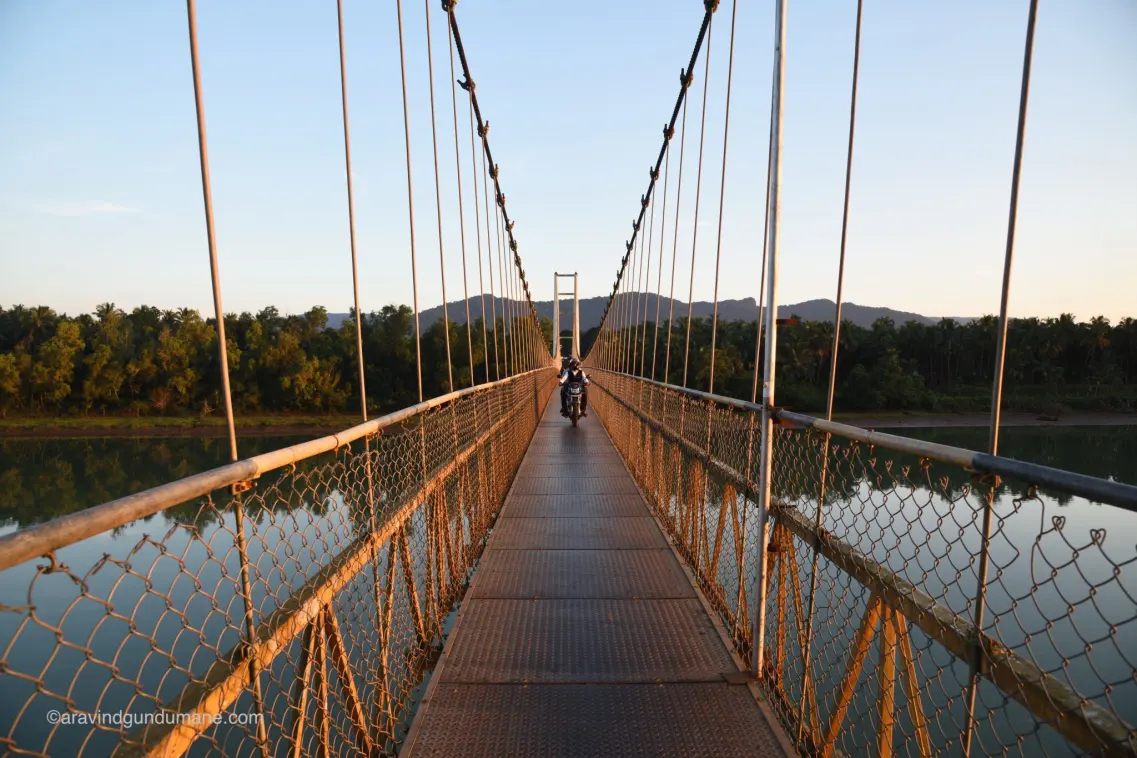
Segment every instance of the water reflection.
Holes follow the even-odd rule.
[[[21,527],[49,520],[207,470],[228,463],[228,442],[222,438],[200,437],[163,438],[0,439],[0,528]],[[252,437],[241,441],[241,455],[248,457],[304,441],[311,436]],[[167,513],[172,518],[186,517],[175,509]]]
[[[1132,723],[1137,722],[1137,685],[1131,676],[1137,661],[1137,553],[1130,536],[1137,532],[1137,514],[1055,491],[1034,491],[1027,482],[1007,480],[992,494],[989,479],[976,479],[960,468],[835,439],[830,448],[822,528],[967,620],[974,618],[982,540],[983,514],[991,497],[992,518],[984,632],[1066,685]],[[1133,483],[1137,457],[1137,429],[1093,428],[1089,429],[1021,429],[1008,432],[1000,453],[1009,457]],[[847,651],[871,593],[824,557],[818,564],[815,659],[818,694],[828,705],[835,699]],[[915,659],[931,714],[932,742],[937,749],[952,750],[957,744],[967,678],[966,666],[950,658],[919,630],[912,630]],[[1025,754],[1070,755],[1071,746],[986,681],[980,688],[979,739],[985,753],[1018,743]],[[776,493],[800,515],[812,520],[817,508],[823,436],[793,431],[779,437]],[[842,743],[850,754],[865,753],[873,738],[868,701],[857,705]],[[985,430],[927,429],[912,436],[974,450],[985,443]],[[795,537],[798,581],[809,587],[809,544]],[[861,675],[870,684],[877,659],[873,651]],[[902,729],[912,727],[902,716]]]
[[[1055,678],[1131,723],[1137,723],[1137,580],[1137,514],[1063,493],[1031,490],[1027,482],[1005,480],[994,494],[984,632]],[[774,494],[808,532],[816,515],[822,465],[828,464],[822,522],[825,532],[966,620],[974,619],[983,523],[991,483],[957,467],[834,438],[826,461],[823,434],[780,429],[775,447]],[[757,551],[748,548],[742,557],[717,545],[754,544],[757,510],[754,502],[741,497],[737,518],[727,506],[734,492],[715,474],[707,486],[685,455],[662,508],[683,544],[693,544],[704,590],[714,597],[728,629],[739,612],[735,598],[741,596],[753,616]],[[783,715],[793,721],[802,685],[801,639],[812,576],[813,542],[784,531],[774,535],[766,607],[766,653],[783,675],[778,684],[789,694]],[[823,554],[817,566],[812,672],[823,723],[832,712],[848,665],[848,653],[873,591]],[[1017,459],[1132,482],[1137,454],[1137,429],[1129,428],[1007,429],[1002,453]],[[969,667],[918,628],[910,629],[913,657],[935,751],[958,752]],[[1025,755],[1075,755],[1076,749],[1034,715],[985,680],[980,686],[980,753],[1015,752]],[[838,746],[847,755],[872,754],[875,737],[874,711],[880,632],[862,668]],[[737,472],[746,467],[745,417],[730,419],[711,428],[713,449]],[[987,438],[983,429],[926,429],[912,436],[964,448],[982,448]],[[897,713],[901,753],[916,754],[912,722],[906,710]],[[686,505],[693,491],[702,506],[700,530]],[[702,419],[695,419],[695,440],[705,433]]]
[[[1137,426],[1055,426],[1051,427],[1012,427],[1001,430],[999,455],[1014,459],[1071,471],[1100,478],[1137,485]],[[988,430],[975,428],[884,429],[880,431],[978,451],[987,450]],[[1068,503],[1070,497],[1055,495],[1055,500]]]
[[[220,491],[56,551],[54,562],[30,561],[7,570],[0,591],[0,640],[5,640],[7,672],[0,687],[0,734],[12,734],[20,746],[41,746],[51,756],[107,754],[122,735],[110,727],[73,726],[55,730],[47,716],[67,703],[80,712],[129,710],[141,715],[171,701],[192,677],[201,678],[217,658],[233,650],[242,632],[243,608],[235,510],[227,490]],[[432,523],[462,546],[461,561],[476,559],[485,530],[473,521],[475,491],[461,487],[454,472],[431,501],[403,521],[404,547],[395,573],[392,551],[367,552],[361,539],[373,523],[382,524],[422,485],[417,444],[418,434],[389,435],[370,445],[321,455],[265,475],[241,498],[246,512],[247,548],[254,620],[261,623],[324,567],[350,553],[363,566],[334,591],[333,606],[363,701],[378,707],[380,690],[389,694],[393,715],[404,714],[431,659],[432,627],[449,612],[468,571],[450,546],[446,565],[450,578],[444,589],[440,553],[431,578]],[[297,673],[301,642],[297,635],[272,663],[264,685],[272,755],[285,755],[284,729],[291,718],[288,696]],[[248,727],[221,726],[194,746],[202,754],[236,754],[235,745],[254,739]],[[424,592],[422,614],[430,639],[419,639],[407,579]],[[388,629],[383,640],[377,632],[378,598],[385,591]],[[492,456],[469,455],[470,472],[494,469]],[[335,726],[348,723],[347,715],[333,703],[330,715]],[[253,712],[249,704],[237,703],[232,712]],[[372,486],[372,471],[385,474]]]
[[[996,500],[987,632],[1125,718],[1137,720],[1137,686],[1123,678],[1132,672],[1137,644],[1133,535],[1137,516],[1053,492],[1027,498],[1023,482],[1006,482]],[[88,584],[85,594],[108,600],[178,660],[192,660],[192,674],[200,675],[211,659],[192,655],[200,637],[183,634],[166,601],[186,614],[190,625],[222,653],[236,643],[240,621],[233,516],[224,499],[204,508],[200,499],[62,550],[57,557]],[[968,618],[972,615],[982,495],[964,471],[932,462],[926,470],[914,459],[862,446],[858,454],[832,457],[823,522],[827,529]],[[43,521],[226,463],[227,445],[217,438],[9,440],[0,443],[0,532]],[[344,499],[344,490],[365,480],[323,455],[259,482],[250,553],[255,572],[254,603],[263,616],[361,533],[366,512]],[[49,691],[65,691],[83,657],[81,650],[67,650],[49,663],[57,627],[85,640],[100,661],[110,658],[124,639],[123,621],[107,620],[107,605],[87,599],[75,604],[79,585],[67,574],[39,574],[34,561],[11,571],[0,597],[0,639],[13,639],[31,604],[40,622],[23,631],[13,654],[23,670],[39,672]],[[1015,428],[1004,431],[1002,452],[1005,456],[1137,484],[1137,428]],[[814,663],[822,711],[830,707],[868,592],[827,560],[820,560]],[[914,628],[913,645],[938,749],[951,750],[958,738],[967,668]],[[1022,752],[1065,753],[1065,744],[995,689],[984,684],[983,752],[1027,736]],[[801,445],[779,470],[778,494],[811,517],[816,507],[818,448]],[[378,645],[368,630],[376,611],[365,571],[340,595],[354,656],[369,656]],[[143,669],[155,646],[136,633],[118,657],[126,678],[146,682],[156,704],[176,695],[186,678]],[[873,646],[842,748],[855,755],[872,742],[870,679],[879,655]],[[88,666],[76,698],[86,708],[133,697],[130,684],[119,682],[122,693],[100,694],[112,676]],[[976,450],[986,444],[984,429],[904,429],[913,437]],[[27,682],[0,694],[0,734],[6,731],[34,684]],[[414,485],[416,466],[389,465],[380,504]],[[725,549],[715,571],[728,599],[738,596],[738,569]],[[252,455],[300,441],[297,437],[255,438],[242,444],[242,455]],[[812,554],[808,545],[796,538],[796,578],[808,593]],[[413,633],[404,595],[397,595],[400,644],[409,650]],[[44,719],[27,717],[19,723],[29,736],[48,738]],[[748,605],[755,569],[748,551],[742,595]],[[742,499],[742,530],[758,521],[752,504]],[[61,734],[51,748],[60,755],[76,750]],[[426,544],[424,524],[414,523],[411,544]],[[710,484],[709,503],[723,503],[721,482]],[[707,511],[711,534],[724,514],[715,506]],[[108,552],[124,563],[93,572]],[[786,628],[797,624],[794,602],[788,602]],[[417,559],[412,570],[420,582],[428,567]],[[402,681],[418,681],[407,658]],[[722,543],[734,543],[733,525],[726,524]],[[801,667],[792,644],[785,645],[792,666]],[[292,649],[278,665],[289,666],[299,653]],[[47,709],[54,702],[40,697],[34,708]],[[900,715],[900,731],[910,734],[906,715]],[[770,585],[770,598],[777,598],[780,578]],[[786,683],[796,703],[795,681]],[[273,680],[291,681],[283,670]]]
[[[45,521],[228,463],[228,443],[222,438],[180,438],[0,439],[0,529],[24,526]],[[1039,427],[1004,429],[999,453],[1008,457],[1137,485],[1137,427]],[[987,430],[974,428],[902,429],[903,435],[969,449],[984,449],[987,437]],[[307,440],[307,436],[252,437],[241,442],[241,456],[251,456]],[[951,472],[934,463],[928,473],[931,483]],[[1050,493],[1052,501],[1067,506],[1073,499],[1064,493]],[[1011,494],[1022,495],[1023,483],[1007,482]],[[166,515],[181,522],[190,515],[173,510]],[[912,464],[916,461],[890,454],[899,463]],[[951,486],[958,487],[967,483],[954,476]]]

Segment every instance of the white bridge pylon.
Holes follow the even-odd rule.
[[[578,272],[564,273],[554,272],[553,326],[552,354],[556,359],[563,355],[561,348],[563,340],[570,340],[569,355],[580,359],[580,333]],[[561,306],[559,283],[561,278],[572,278],[573,284],[572,333],[570,337],[561,338],[561,328],[560,324]]]

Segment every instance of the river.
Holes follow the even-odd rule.
[[[228,446],[223,438],[147,438],[131,439],[0,439],[0,535],[227,463]],[[1131,563],[1137,516],[1076,498],[1045,493],[1027,506],[1045,514],[1046,523],[1020,512],[1013,529],[1048,529],[1056,516],[1082,532],[1108,528],[1097,548],[1109,561],[1087,554],[1077,567],[1085,578],[1081,583],[1069,568],[1061,576],[1085,589],[1085,581],[1103,584],[1100,600],[1109,600],[1105,611],[1080,610],[1096,621],[1091,626],[1057,623],[1046,632],[1050,640],[1043,651],[1060,659],[1040,661],[1059,670],[1065,657],[1077,668],[1086,668],[1089,659],[1076,653],[1090,641],[1098,646],[1098,659],[1118,666],[1111,672],[1065,672],[1074,682],[1084,680],[1095,697],[1105,682],[1115,683],[1137,664],[1137,581]],[[9,570],[0,586],[0,650],[19,632],[20,644],[6,649],[5,657],[23,670],[31,661],[44,660],[43,679],[51,690],[66,689],[75,669],[49,660],[56,645],[49,620],[65,617],[75,593],[48,574],[35,579],[36,567],[31,563]],[[1137,427],[1020,427],[1003,430],[1000,453],[1010,457],[1137,485]],[[59,553],[60,560],[81,577],[106,554],[124,559],[149,534],[176,551],[182,548],[177,526],[195,523],[196,507],[177,509],[96,537]],[[75,754],[81,747],[68,738],[77,732],[63,727],[51,731],[39,712],[51,705],[41,696],[26,713],[19,713],[31,685],[0,677],[0,738],[16,723],[14,737],[33,746],[48,738],[53,755]],[[1050,616],[1064,589],[1057,583],[1024,576],[1021,589],[1012,571],[999,584],[1016,590],[988,598],[994,607],[1021,600],[1033,607],[1016,611],[1015,637],[1037,617]],[[282,505],[305,531],[350,530],[350,518],[338,493],[332,492],[313,510],[317,498]],[[983,449],[987,431],[973,428],[905,429],[910,436],[971,449]],[[862,549],[888,565],[894,564],[903,544],[866,532]],[[956,662],[930,660],[935,652],[917,635],[920,663],[962,682],[965,673]],[[259,437],[241,441],[242,457],[302,441],[305,437]],[[960,611],[970,598],[938,585],[945,578],[934,570],[925,580],[929,592]],[[75,626],[97,625],[107,611],[102,605],[71,611]],[[819,631],[820,644],[852,631],[858,617],[830,620],[830,631]],[[205,534],[221,535],[211,546],[225,551],[224,535],[234,527],[226,516],[215,523],[199,523]],[[37,629],[18,628],[30,602],[49,626]],[[1102,697],[1129,719],[1137,717],[1135,701]],[[943,702],[929,690],[930,705],[954,712],[961,708],[956,695]],[[910,524],[951,514],[933,507],[907,518]],[[90,642],[97,654],[112,653],[119,642],[108,637]],[[92,693],[110,676],[86,669]],[[108,596],[96,586],[116,575],[91,575],[91,593]],[[1068,557],[1070,551],[1050,548],[1062,535],[1051,535],[1049,557]],[[173,586],[177,570],[151,579]],[[133,556],[141,565],[154,560],[149,549]],[[871,485],[865,481],[862,502],[872,508]],[[1101,573],[1121,562],[1125,571],[1113,577]],[[879,526],[881,515],[867,510],[860,515]],[[839,578],[822,576],[821,587],[839,585]],[[853,744],[870,741],[854,726]],[[88,705],[84,692],[75,692],[79,708]],[[1014,542],[1029,545],[1033,536],[1023,533]],[[154,624],[160,623],[160,607],[138,615],[157,614]],[[1042,595],[1029,589],[1036,582],[1044,585]],[[906,575],[914,565],[892,567]],[[228,604],[234,598],[220,595],[213,599]],[[29,584],[38,585],[34,598],[29,598]],[[993,559],[1003,555],[993,541]],[[944,528],[928,523],[928,534]],[[1111,637],[1107,628],[1112,623],[1119,630]],[[1016,508],[1008,494],[1006,508]],[[1133,693],[1132,684],[1118,690]],[[1013,727],[1029,726],[1029,718]],[[840,657],[830,661],[839,670]]]

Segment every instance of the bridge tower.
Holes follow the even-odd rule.
[[[553,326],[552,352],[555,358],[561,356],[561,344],[564,339],[570,340],[569,355],[580,359],[580,334],[578,272],[564,274],[554,271]],[[562,338],[560,324],[561,305],[559,283],[561,278],[573,278],[573,286],[572,334],[570,338]]]

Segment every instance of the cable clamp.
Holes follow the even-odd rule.
[[[254,485],[252,481],[242,481],[231,484],[230,490],[232,495],[237,495],[252,489]]]

